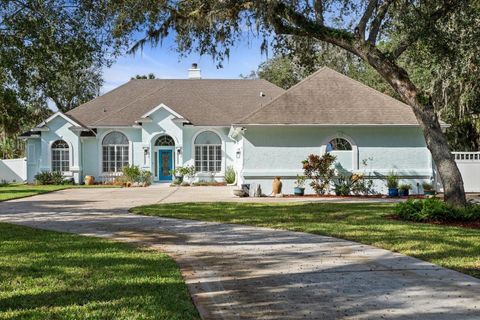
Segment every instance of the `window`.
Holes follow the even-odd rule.
[[[69,145],[65,141],[61,140],[57,140],[52,144],[51,149],[51,156],[52,154],[51,163],[51,171],[65,172],[69,171]]]
[[[175,146],[175,142],[174,142],[173,138],[167,135],[163,135],[165,136],[161,136],[156,140],[155,145],[156,146]]]
[[[197,172],[220,172],[222,164],[222,155],[221,144],[222,142],[219,136],[215,133],[211,131],[206,131],[201,133],[196,137],[194,142],[195,148],[195,168]]]
[[[326,149],[327,152],[336,151],[351,151],[352,149],[351,143],[346,140],[347,139],[339,138],[334,138],[327,144]]]
[[[109,173],[120,172],[122,168],[129,165],[129,142],[127,138],[124,134],[115,131],[110,133],[105,136],[102,142],[102,162],[103,172]]]

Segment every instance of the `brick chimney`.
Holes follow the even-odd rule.
[[[198,64],[196,63],[192,63],[192,65],[190,69],[188,69],[188,79],[201,79],[201,71],[199,67],[198,69]]]

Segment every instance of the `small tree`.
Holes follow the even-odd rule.
[[[321,156],[312,154],[308,156],[307,160],[302,161],[303,164],[304,174],[307,178],[313,181],[309,184],[314,190],[318,194],[325,194],[334,176],[335,171],[332,165],[336,159],[336,157],[328,153]]]

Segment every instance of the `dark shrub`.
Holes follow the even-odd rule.
[[[449,205],[437,198],[429,198],[431,199],[419,200],[409,200],[405,202],[398,203],[395,208],[395,215],[403,220],[422,222],[429,221],[445,222],[466,221],[473,221],[480,220],[480,205],[474,204],[469,204],[464,208],[459,208]]]
[[[38,184],[45,185],[60,185],[65,183],[65,180],[61,172],[56,172],[44,171],[35,175],[35,180],[36,180]]]

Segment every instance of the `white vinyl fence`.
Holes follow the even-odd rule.
[[[480,192],[480,152],[453,152],[455,159],[463,178],[465,191],[468,192]]]
[[[26,158],[19,158],[17,159],[12,159],[0,160],[0,182],[16,182],[21,183],[27,180],[27,165]]]

